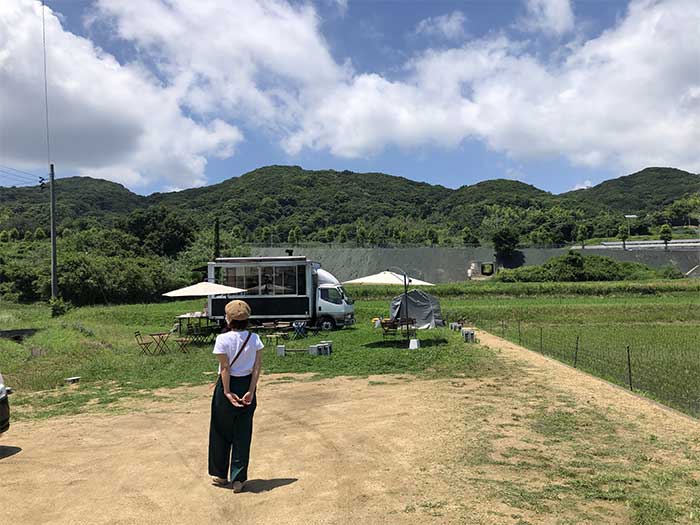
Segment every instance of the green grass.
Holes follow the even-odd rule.
[[[479,299],[467,303],[453,300],[443,301],[443,308],[448,316],[454,319],[464,318],[495,334],[594,374],[625,387],[629,387],[629,375],[627,351],[629,345],[633,389],[666,404],[695,416],[700,417],[700,357],[700,295],[675,293],[666,296],[590,297],[557,298],[551,297],[493,299]]]
[[[200,309],[201,300],[145,305],[98,306],[73,309],[60,318],[51,319],[48,308],[40,305],[21,305],[0,303],[0,329],[37,328],[38,332],[20,344],[8,339],[0,339],[0,370],[16,392],[11,402],[17,417],[44,417],[74,413],[93,407],[108,407],[124,397],[140,396],[155,389],[213,382],[216,363],[211,353],[212,345],[193,347],[187,355],[176,351],[160,356],[144,356],[134,341],[134,330],[151,333],[169,329],[178,313]],[[405,340],[383,341],[380,330],[372,328],[369,319],[376,312],[386,313],[388,306],[384,303],[363,302],[357,305],[358,324],[354,327],[286,343],[290,348],[304,348],[327,337],[335,342],[332,356],[313,357],[306,353],[278,357],[273,347],[264,349],[263,373],[287,374],[311,373],[313,378],[339,376],[366,376],[378,374],[409,374],[426,378],[475,376],[494,373],[498,366],[487,349],[475,348],[468,353],[456,334],[447,330],[421,332],[422,348],[418,351],[407,350]],[[81,376],[79,387],[64,387],[65,377]],[[50,391],[38,396],[35,391]]]
[[[506,384],[502,390],[483,393],[480,404],[464,403],[463,411],[465,439],[457,444],[456,462],[450,467],[449,478],[456,486],[458,495],[461,484],[504,502],[513,510],[521,512],[526,522],[537,523],[557,518],[557,523],[605,523],[625,518],[635,525],[700,522],[700,500],[697,496],[700,485],[696,474],[699,457],[692,436],[682,435],[660,438],[646,434],[637,423],[612,409],[580,405],[569,395],[539,383],[526,390]],[[484,405],[489,406],[488,415],[484,415]],[[515,443],[510,436],[518,436]],[[507,436],[502,429],[509,429]]]
[[[429,289],[442,296],[442,308],[446,319],[464,319],[534,349],[573,365],[576,336],[580,337],[576,366],[624,386],[628,381],[626,346],[630,346],[634,388],[662,402],[695,415],[700,415],[700,293],[700,281],[684,280],[647,283],[458,283]],[[62,387],[65,377],[82,376],[79,392],[67,394],[67,404],[73,403],[79,409],[84,391],[98,388],[84,404],[110,404],[104,400],[160,388],[211,381],[214,366],[209,347],[194,347],[189,354],[172,353],[157,357],[143,356],[134,342],[133,331],[146,333],[167,330],[178,313],[201,309],[201,300],[141,305],[102,306],[78,308],[57,319],[50,319],[48,306],[0,303],[0,329],[35,327],[41,330],[21,344],[0,338],[0,369],[18,392],[14,404],[47,415],[59,411],[54,400],[24,401],[25,393]],[[302,347],[326,337],[334,339],[334,354],[328,358],[296,353],[280,359],[272,348],[265,350],[264,371],[268,373],[311,373],[316,377],[404,373],[427,377],[490,374],[498,364],[481,348],[466,353],[456,334],[444,330],[421,334],[423,347],[417,352],[408,351],[401,342],[383,342],[379,331],[371,328],[369,318],[388,314],[388,299],[401,291],[390,287],[355,287],[352,293],[366,297],[356,303],[358,324],[352,328],[288,344]],[[97,387],[110,384],[109,396]]]
[[[675,279],[671,280],[597,282],[553,282],[531,283],[524,282],[506,283],[491,281],[476,281],[442,284],[432,287],[425,287],[426,291],[442,298],[453,298],[468,299],[484,297],[513,297],[590,296],[642,296],[667,294],[677,292],[700,292],[700,279]],[[402,293],[402,286],[356,286],[347,286],[350,295],[358,299],[387,299]]]

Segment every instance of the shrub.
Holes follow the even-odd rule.
[[[669,269],[655,270],[639,263],[627,262],[620,262],[608,257],[592,255],[585,257],[575,252],[570,252],[565,255],[552,258],[540,266],[526,266],[511,270],[503,270],[496,275],[496,280],[503,282],[543,282],[547,281],[560,282],[597,281],[646,280],[662,277],[667,278],[675,278],[679,276],[678,270],[673,271]]]
[[[65,302],[60,298],[52,298],[49,302],[52,317],[58,317],[66,313],[70,308],[70,304]]]

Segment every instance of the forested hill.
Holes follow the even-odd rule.
[[[214,185],[175,192],[140,196],[115,183],[84,177],[57,180],[59,223],[62,228],[81,230],[91,227],[123,227],[129,217],[141,213],[176,214],[186,218],[196,228],[210,228],[215,218],[244,241],[270,241],[305,240],[322,242],[411,243],[476,242],[480,239],[490,239],[495,229],[507,225],[513,226],[522,240],[536,244],[567,242],[575,237],[574,228],[587,221],[591,235],[615,234],[624,213],[636,213],[643,217],[635,227],[640,232],[670,220],[680,222],[691,220],[687,196],[700,191],[700,176],[671,168],[649,168],[628,176],[604,182],[592,188],[554,195],[521,182],[509,180],[491,180],[453,190],[444,187],[384,174],[305,170],[296,166],[267,166]],[[23,187],[19,188],[0,188],[0,231],[18,229],[20,234],[47,225],[48,189]]]
[[[591,188],[573,191],[559,195],[562,201],[568,205],[583,205],[590,207],[604,205],[623,214],[635,214],[653,212],[661,209],[687,194],[700,192],[700,175],[695,175],[678,169],[668,168],[650,167],[634,174],[605,181]]]

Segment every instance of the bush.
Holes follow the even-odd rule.
[[[66,313],[70,308],[70,304],[65,302],[60,298],[52,298],[49,302],[52,317],[58,317]]]
[[[570,252],[565,255],[552,258],[540,266],[526,266],[510,270],[502,270],[496,275],[496,280],[502,282],[547,282],[615,281],[628,280],[645,280],[657,278],[677,278],[681,272],[665,269],[655,270],[639,263],[627,262],[620,262],[608,257],[592,255],[583,257],[580,253]]]

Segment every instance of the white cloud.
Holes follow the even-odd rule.
[[[596,38],[574,42],[551,57],[531,54],[526,43],[501,35],[470,41],[453,49],[427,50],[409,59],[401,76],[390,79],[379,73],[355,73],[349,62],[335,61],[323,36],[317,12],[309,5],[277,0],[218,2],[211,0],[142,0],[138,2],[98,0],[92,18],[100,30],[108,29],[135,48],[138,59],[158,69],[151,73],[140,63],[121,64],[87,40],[63,31],[55,17],[49,16],[50,67],[53,123],[62,130],[53,134],[57,160],[84,172],[120,180],[132,186],[160,181],[162,186],[185,187],[201,183],[208,157],[228,157],[243,139],[239,128],[262,130],[292,155],[307,150],[326,150],[339,157],[368,157],[390,147],[408,149],[426,146],[452,148],[467,140],[478,140],[513,159],[564,157],[577,164],[632,171],[648,165],[670,165],[696,172],[700,167],[700,32],[700,4],[695,0],[633,0],[625,17]],[[41,32],[38,1],[18,0],[14,4],[0,3],[0,159],[17,167],[43,163],[41,70],[35,36]],[[547,15],[560,34],[569,27],[566,16]]]
[[[229,157],[243,136],[237,128],[218,119],[208,119],[198,122],[184,115],[179,104],[178,86],[163,86],[144,69],[136,65],[123,65],[85,39],[64,30],[58,18],[47,8],[46,20],[52,159],[63,172],[73,170],[126,183],[132,186],[144,186],[162,181],[190,186],[203,183],[207,156]],[[41,3],[29,0],[0,3],[0,158],[4,164],[30,168],[45,164],[42,52],[37,43],[41,41]]]
[[[378,75],[359,75],[339,85],[306,109],[299,127],[283,140],[286,147],[292,154],[304,148],[327,149],[337,156],[364,157],[389,146],[410,147],[426,144],[450,147],[472,138],[482,140],[491,148],[517,158],[567,157],[573,164],[635,170],[648,165],[670,165],[696,172],[700,166],[700,65],[700,3],[694,0],[633,1],[624,20],[598,37],[572,46],[567,56],[549,62],[529,53],[524,46],[503,36],[470,42],[459,48],[427,52],[408,63],[409,76],[401,81],[390,81]]]
[[[154,58],[161,74],[180,90],[180,102],[198,114],[219,114],[244,121],[253,126],[267,128],[279,133],[293,124],[303,110],[307,99],[336,85],[347,76],[347,69],[334,61],[320,32],[318,16],[310,5],[293,6],[284,0],[238,0],[234,2],[219,2],[212,0],[141,0],[137,2],[124,2],[120,0],[97,0],[99,16],[111,18],[118,36],[135,44]]]
[[[573,191],[583,189],[587,189],[593,186],[592,181],[587,179],[581,183],[578,183],[572,188],[568,191]]]
[[[575,19],[570,0],[526,0],[527,15],[520,22],[519,26],[523,29],[529,31],[540,31],[546,34],[558,36],[565,34],[573,29]]]
[[[449,14],[426,18],[420,21],[416,28],[415,33],[425,35],[431,37],[438,37],[454,41],[462,40],[465,36],[464,24],[466,19],[463,13],[459,11],[455,11]]]

